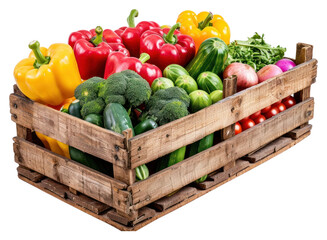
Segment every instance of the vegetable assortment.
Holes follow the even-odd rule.
[[[286,49],[279,46],[273,47],[264,40],[264,36],[257,33],[246,41],[235,40],[230,44],[230,29],[223,17],[207,12],[196,14],[191,11],[184,11],[178,16],[175,24],[161,26],[153,21],[142,21],[135,25],[135,19],[140,13],[134,8],[127,19],[128,26],[116,30],[104,29],[99,26],[91,30],[81,30],[72,32],[68,38],[68,44],[53,44],[47,49],[40,46],[39,42],[33,41],[28,45],[32,51],[29,57],[16,64],[14,75],[18,86],[25,95],[33,100],[101,127],[121,134],[125,129],[132,129],[133,137],[201,110],[223,99],[223,79],[233,75],[237,75],[237,90],[240,91],[258,84],[293,68],[296,64],[289,59],[283,59]],[[36,133],[46,148],[108,175],[112,175],[112,164],[50,138],[40,133]],[[181,148],[157,160],[157,171],[173,165],[212,146],[217,140],[217,134],[213,133],[196,142]],[[290,96],[257,112],[235,124],[235,134],[238,134],[295,105],[295,99]],[[136,181],[145,180],[154,170],[143,164],[135,169]],[[204,182],[208,176],[204,176],[195,182]]]

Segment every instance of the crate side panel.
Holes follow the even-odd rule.
[[[317,61],[313,59],[294,68],[289,71],[243,91],[233,95],[225,99],[194,114],[191,114],[185,117],[135,137],[130,140],[131,152],[131,167],[133,168],[156,159],[181,147],[192,143],[216,131],[226,127],[257,111],[282,99],[294,93],[311,85],[316,77],[317,71]]]
[[[132,192],[134,208],[137,209],[150,203],[194,181],[204,175],[214,171],[239,158],[255,150],[259,147],[268,143],[308,121],[313,118],[314,102],[312,98],[298,104],[291,108],[235,136],[212,147],[198,154],[161,171],[151,176],[145,180],[134,184],[128,188]]]

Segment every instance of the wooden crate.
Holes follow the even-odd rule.
[[[18,169],[19,178],[76,207],[122,230],[137,230],[152,221],[199,197],[224,183],[257,166],[294,145],[309,135],[312,126],[307,123],[313,118],[314,100],[310,96],[310,85],[315,82],[317,71],[317,60],[312,59],[312,46],[307,44],[297,43],[296,67],[287,72],[241,92],[234,94],[235,78],[224,79],[224,93],[226,98],[219,102],[198,112],[132,138],[131,131],[125,131],[123,135],[107,130],[77,118],[29,100],[15,86],[14,93],[10,95],[10,110],[13,120],[17,125],[17,135],[14,139],[15,160],[19,165]],[[134,169],[143,164],[151,164],[157,159],[183,146],[188,145],[210,134],[220,131],[221,141],[210,148],[183,161],[154,174],[145,180],[136,182]],[[114,176],[108,176],[45,149],[36,139],[34,130],[98,157],[113,164]],[[235,136],[233,129],[234,123],[251,114],[294,93],[299,104]],[[206,174],[210,175],[204,183],[195,184],[194,181]],[[176,191],[174,195],[166,196]]]

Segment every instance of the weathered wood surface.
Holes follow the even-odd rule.
[[[18,174],[19,174],[25,177],[34,182],[40,182],[44,177],[45,176],[39,173],[29,169],[22,166],[18,166],[17,169]]]
[[[184,200],[168,208],[161,212],[153,212],[154,216],[137,224],[134,226],[127,226],[120,223],[111,219],[110,218],[108,213],[115,210],[112,209],[107,212],[105,209],[104,213],[96,213],[82,206],[77,204],[72,200],[68,197],[66,198],[62,198],[58,195],[46,189],[39,183],[33,182],[26,178],[21,175],[18,175],[20,179],[32,185],[49,194],[82,211],[121,230],[126,231],[134,231],[139,229],[145,226],[159,218],[179,208],[196,199],[209,192],[239,176],[258,166],[290,148],[311,134],[308,132],[303,135],[298,138],[299,139],[294,140],[287,146],[274,153],[255,163],[250,165],[246,168],[232,176],[228,177],[224,180],[210,187],[205,190],[196,190],[196,193],[192,196],[185,195]],[[125,219],[126,224],[128,225],[129,221]]]
[[[200,153],[163,170],[154,174],[144,181],[138,182],[127,188],[132,192],[133,198],[133,205],[134,209],[138,209],[194,181],[204,175],[214,171],[222,167],[230,162],[243,156],[263,145],[281,136],[313,118],[314,102],[311,98],[269,119],[264,122],[249,129]]]
[[[135,220],[131,220],[127,218],[125,218],[115,211],[114,209],[109,211],[107,214],[108,217],[113,220],[124,225],[132,227],[142,222],[155,216],[156,212],[155,210],[147,207],[143,207],[138,211],[138,215]]]
[[[12,115],[12,120],[18,124],[33,131],[36,131],[69,145],[91,154],[121,167],[127,167],[127,161],[128,159],[127,150],[125,149],[124,136],[97,126],[70,115],[53,109],[49,107],[30,100],[25,97],[14,94],[10,94],[10,112]]]
[[[194,114],[189,115],[183,118],[137,136],[130,139],[130,144],[131,148],[130,153],[131,157],[129,165],[133,168],[156,159],[181,147],[196,141],[212,133],[228,126],[250,115],[259,110],[311,85],[316,77],[317,71],[317,61],[313,59],[269,80],[233,95]]]
[[[88,196],[128,214],[130,212],[129,207],[131,199],[130,193],[125,190],[127,188],[127,184],[121,182],[78,163],[60,156],[21,138],[15,137],[14,142],[15,161],[19,164],[35,171],[50,178],[67,186],[71,187]]]
[[[242,159],[247,160],[252,163],[256,162],[264,158],[268,155],[280,150],[282,148],[289,144],[292,140],[291,138],[285,137],[281,137],[273,141],[264,147],[255,152],[243,157],[242,158]]]
[[[285,136],[291,137],[293,140],[298,138],[304,134],[312,129],[312,125],[310,124],[308,124],[302,127],[297,128],[287,133]]]

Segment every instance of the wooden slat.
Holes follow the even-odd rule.
[[[130,139],[131,153],[131,169],[156,159],[181,147],[192,143],[212,133],[230,125],[277,101],[311,85],[316,77],[317,71],[317,61],[313,59],[269,80],[233,95],[194,114],[191,114],[181,119],[177,120],[145,133],[134,137]]]
[[[128,185],[103,174],[95,171],[85,166],[66,158],[60,156],[21,138],[16,137],[14,140],[14,145],[15,159],[17,163],[35,171],[52,179],[69,187],[71,187],[88,196],[128,214],[129,214],[130,197],[130,193],[125,190]]]
[[[17,169],[18,174],[23,176],[34,182],[40,182],[44,177],[45,176],[39,173],[29,169],[22,166],[18,166]]]
[[[256,162],[277,151],[289,144],[292,140],[291,138],[285,137],[281,137],[277,139],[268,144],[264,147],[255,152],[248,155],[242,158],[243,159],[248,161],[252,163]]]
[[[32,101],[24,97],[14,94],[10,94],[10,111],[12,115],[12,120],[18,124],[33,131],[37,131],[45,135],[98,157],[122,167],[126,167],[128,157],[124,142],[124,136],[97,126],[65,113],[60,112],[41,104]]]
[[[305,126],[301,128],[297,128],[287,133],[285,136],[291,137],[293,140],[298,138],[304,134],[312,129],[312,125],[310,124],[309,124],[305,125]]]
[[[312,98],[296,105],[256,126],[253,127],[233,137],[210,148],[200,153],[163,170],[151,176],[148,179],[135,183],[127,189],[133,193],[133,205],[134,209],[138,209],[194,181],[204,175],[214,171],[222,167],[230,162],[243,156],[263,145],[281,136],[307,121],[313,118],[314,102]]]

